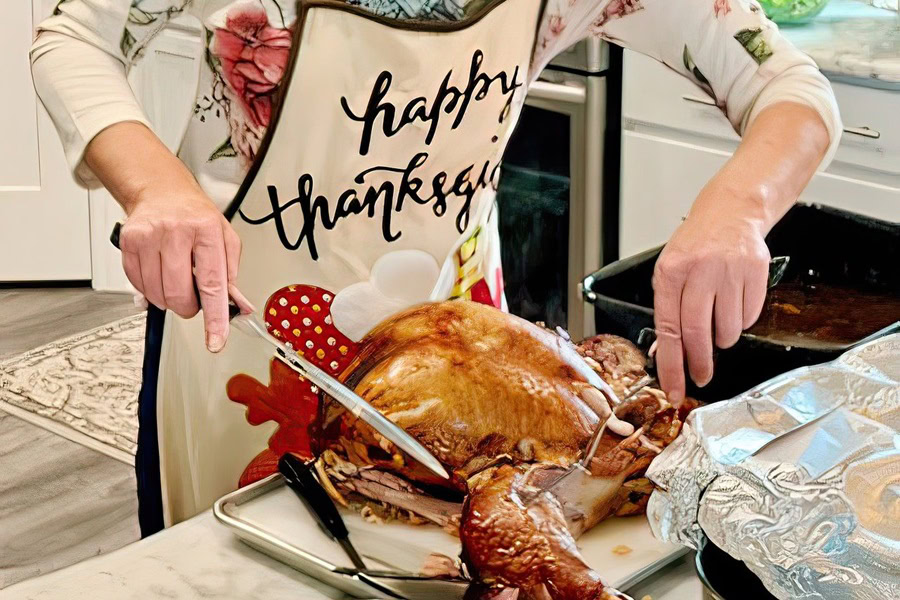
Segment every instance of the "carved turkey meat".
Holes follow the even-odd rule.
[[[343,504],[350,497],[371,499],[366,511],[380,506],[437,523],[461,535],[465,565],[489,597],[501,590],[517,589],[518,598],[593,599],[625,597],[603,585],[601,577],[583,562],[573,539],[608,515],[641,513],[651,487],[642,474],[654,456],[677,435],[681,422],[660,391],[648,390],[626,403],[614,406],[601,389],[622,389],[643,375],[643,356],[627,341],[610,336],[596,337],[578,346],[563,336],[485,305],[460,300],[416,306],[381,323],[359,343],[359,352],[341,377],[351,388],[430,450],[452,475],[443,481],[410,459],[368,425],[331,403],[323,416],[327,448],[317,466],[331,496]],[[590,468],[589,485],[551,484],[580,459],[592,434],[605,420],[607,428]]]

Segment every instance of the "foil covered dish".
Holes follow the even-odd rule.
[[[646,510],[655,535],[699,550],[707,540],[744,563],[776,598],[865,599],[900,598],[900,335],[891,335],[857,346],[833,361],[788,372],[733,399],[696,409],[686,419],[680,437],[667,447],[648,469],[648,477],[656,486]]]

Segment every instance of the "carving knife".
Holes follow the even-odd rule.
[[[279,356],[285,363],[342,405],[354,415],[370,425],[377,431],[414,459],[442,478],[448,480],[449,476],[438,460],[416,440],[404,430],[386,418],[376,409],[350,389],[291,349],[279,340],[271,336],[255,314],[236,316],[232,321],[239,329],[257,335],[275,347]]]
[[[260,337],[275,347],[278,357],[294,370],[333,398],[353,414],[368,424],[415,460],[440,477],[449,480],[449,475],[438,460],[423,446],[404,430],[389,420],[367,402],[340,382],[289,348],[282,342],[270,335],[264,325],[255,314],[240,314],[240,310],[232,304],[229,307],[229,315],[233,324],[243,331]],[[111,243],[118,249],[121,225],[117,222],[110,238]]]

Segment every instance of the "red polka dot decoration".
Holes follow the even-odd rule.
[[[335,295],[327,290],[315,286],[298,284],[285,287],[272,294],[266,304],[264,313],[265,323],[268,331],[302,356],[331,375],[336,376],[345,369],[357,352],[357,345],[334,326],[331,314],[331,304]]]

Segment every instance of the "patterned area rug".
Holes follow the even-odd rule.
[[[0,400],[10,405],[63,424],[102,443],[132,455],[136,452],[137,430],[137,404],[140,385],[145,323],[145,313],[116,321],[104,326],[36,348],[26,353],[0,361]]]

